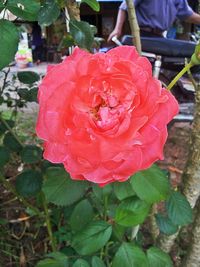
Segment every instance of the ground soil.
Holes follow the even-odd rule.
[[[164,160],[158,162],[161,168],[166,169],[167,169],[170,174],[170,179],[173,186],[176,187],[181,181],[181,176],[185,166],[187,159],[189,150],[189,146],[190,136],[192,126],[190,123],[186,122],[175,122],[168,130],[168,137],[164,150]]]

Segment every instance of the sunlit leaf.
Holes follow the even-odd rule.
[[[56,1],[54,0],[45,0],[42,5],[39,11],[38,17],[38,21],[41,26],[48,26],[52,24],[58,17],[60,13],[60,9]]]
[[[158,166],[154,165],[152,167],[146,170],[136,173],[131,179],[131,183],[133,187],[134,190],[138,196],[140,198],[144,200],[149,203],[151,203],[158,202],[167,198],[170,192],[170,185],[168,180],[166,176],[162,170],[158,167]]]
[[[7,20],[1,19],[0,22],[0,70],[7,66],[14,58],[15,54],[17,51],[19,39],[19,33],[15,25],[11,22]]]
[[[147,258],[144,252],[138,247],[132,244],[128,243],[123,243],[119,248],[116,254],[115,254],[113,262],[112,267],[149,267]]]

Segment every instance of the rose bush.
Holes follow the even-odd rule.
[[[36,129],[38,136],[44,140],[44,158],[54,163],[63,163],[65,168],[70,174],[72,179],[87,180],[103,185],[115,181],[125,181],[135,172],[150,167],[153,162],[163,158],[163,149],[167,136],[167,125],[178,112],[178,103],[170,92],[163,88],[158,80],[152,77],[152,70],[151,65],[145,57],[140,57],[133,46],[122,46],[111,50],[105,54],[101,53],[91,54],[78,48],[60,64],[50,67],[39,88],[39,103],[40,107]]]

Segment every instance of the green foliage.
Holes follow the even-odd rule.
[[[39,192],[41,191],[42,184],[42,180],[43,181],[41,172],[35,170],[29,169],[31,170],[26,170],[20,174],[16,177],[16,189],[19,194],[25,197],[34,196]]]
[[[73,37],[68,33],[67,35],[66,33],[65,37],[64,35],[59,45],[57,50],[59,51],[63,48],[73,46],[75,44],[74,41]]]
[[[178,230],[178,226],[173,224],[171,220],[167,217],[159,213],[157,214],[156,215],[156,222],[158,226],[160,231],[165,234],[167,235],[171,235],[177,232]]]
[[[36,87],[34,87],[30,89],[26,88],[21,88],[18,90],[18,94],[21,98],[22,99],[28,102],[37,102],[37,100],[38,88]]]
[[[49,258],[42,260],[37,263],[36,267],[69,267],[68,260],[67,256],[62,253],[58,252],[53,252],[55,253],[52,253],[46,256],[50,257]]]
[[[70,33],[74,40],[76,44],[77,45],[81,48],[87,49],[90,51],[92,47],[94,40],[94,34],[90,26],[87,22],[81,21],[71,20],[69,21]]]
[[[154,247],[151,247],[151,248],[147,250],[147,256],[149,263],[149,267],[173,267],[173,264],[168,254],[167,254],[158,248]]]
[[[95,256],[92,257],[92,263],[91,261],[92,267],[106,267],[104,263],[99,257]]]
[[[0,136],[4,134],[7,130],[6,126],[5,125],[1,120],[0,123]],[[13,128],[15,123],[13,120],[5,120],[6,124],[9,124],[7,125],[11,128]]]
[[[86,261],[82,259],[78,259],[73,265],[72,267],[90,267],[90,266],[87,261]]]
[[[129,180],[125,182],[115,182],[114,185],[114,192],[116,196],[119,200],[124,200],[124,199],[135,195],[135,193],[130,183],[130,180]]]
[[[113,262],[112,267],[149,267],[147,258],[144,252],[138,247],[132,244],[128,243],[123,243],[119,248],[116,254],[115,254]]]
[[[93,214],[93,209],[90,203],[87,199],[84,199],[76,205],[71,215],[70,220],[71,229],[74,231],[79,231],[84,228],[85,228],[86,225],[92,220],[94,213]]]
[[[200,52],[199,54],[200,50],[200,44],[199,41],[196,45],[194,53],[192,54],[191,61],[190,62],[194,65],[199,65],[200,63]]]
[[[74,181],[70,178],[68,173],[62,168],[56,167],[51,167],[53,168],[48,168],[46,174],[46,179],[43,186],[43,191],[48,201],[60,206],[70,205],[79,200],[84,195],[86,188],[86,183],[81,181]]]
[[[131,179],[131,183],[133,187],[134,190],[139,197],[149,203],[153,203],[161,201],[166,199],[170,192],[170,186],[166,176],[161,170],[160,168],[155,165],[152,166],[152,167],[146,170],[136,173]]]
[[[39,81],[40,80],[40,76],[35,72],[31,71],[21,71],[17,73],[17,76],[19,80],[22,83],[27,84],[29,85]]]
[[[31,164],[39,162],[42,158],[42,150],[37,146],[32,145],[28,145],[24,147],[21,152],[21,157],[23,162]]]
[[[122,241],[124,237],[126,231],[126,227],[120,225],[116,223],[113,225],[113,235],[116,239],[117,237],[117,240]]]
[[[5,7],[3,3],[0,3],[0,13],[4,8]]]
[[[45,0],[42,5],[39,11],[38,16],[38,21],[41,26],[48,26],[52,24],[52,23],[56,21],[56,20],[60,14],[60,9],[56,1],[54,0]]]
[[[4,137],[3,142],[6,147],[12,151],[17,152],[21,151],[22,150],[22,146],[21,145],[16,139],[13,135],[13,134],[9,132],[8,131]]]
[[[88,255],[92,254],[96,252],[100,249],[107,243],[110,238],[112,231],[112,226],[107,223],[103,221],[95,221],[97,222],[92,222],[81,231],[76,233],[73,239],[72,244],[73,248],[81,255]]]
[[[139,224],[143,223],[148,214],[151,206],[144,201],[136,197],[132,197],[130,198],[125,200],[121,202],[116,211],[115,221],[120,225],[125,226],[135,226]]]
[[[85,3],[89,5],[93,10],[98,12],[100,10],[100,6],[98,1],[96,0],[81,0],[81,3]]]
[[[185,197],[185,196],[180,193],[181,192],[172,191],[169,197],[166,202],[166,208],[168,216],[171,220],[173,224],[178,225],[184,225],[188,224],[192,222],[192,210],[189,203]]]
[[[0,168],[1,168],[8,162],[10,158],[10,154],[9,150],[5,147],[4,146],[0,146]]]
[[[103,201],[103,198],[106,196],[110,195],[112,192],[112,185],[110,184],[107,185],[102,188],[101,189],[98,185],[94,184],[93,183],[92,190],[93,188],[93,192],[96,197],[97,198],[101,201]]]
[[[37,21],[39,9],[40,9],[40,4],[38,1],[34,0],[30,1],[31,0],[7,0],[6,3],[6,8],[19,18],[30,21]]]
[[[0,19],[0,51],[1,55],[0,58],[0,70],[7,66],[14,58],[16,52],[18,47],[19,35],[18,31],[14,24],[12,22],[2,19]]]

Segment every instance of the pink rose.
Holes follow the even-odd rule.
[[[39,88],[39,103],[40,107],[36,130],[39,137],[44,140],[44,158],[54,163],[62,163],[73,179],[82,180],[88,180],[102,185],[116,181],[125,181],[136,172],[148,168],[156,161],[163,158],[163,147],[167,138],[167,130],[166,126],[178,112],[178,103],[170,92],[163,88],[158,80],[152,77],[152,70],[151,65],[145,57],[140,57],[133,46],[122,46],[111,50],[107,53],[90,54],[78,48],[74,50],[73,54],[61,63],[49,69]]]

